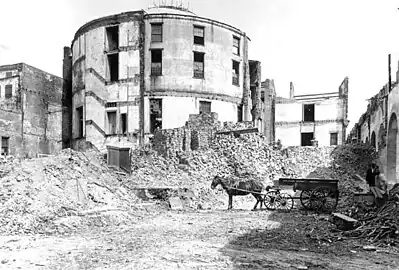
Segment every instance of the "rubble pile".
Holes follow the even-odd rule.
[[[350,213],[352,217],[358,219],[358,226],[354,230],[346,231],[338,233],[339,236],[354,238],[363,239],[373,244],[381,244],[393,246],[399,246],[399,229],[398,224],[399,218],[399,206],[398,202],[392,201],[388,201],[385,205],[380,208],[373,205],[366,205],[363,203],[358,203],[355,207],[353,205]]]
[[[11,163],[13,167],[8,167],[9,173],[0,179],[0,234],[52,233],[57,232],[67,232],[75,229],[80,225],[89,222],[91,217],[98,218],[95,214],[99,212],[106,212],[112,209],[116,211],[135,203],[138,200],[127,192],[101,163],[92,158],[87,157],[84,153],[75,152],[71,150],[64,150],[59,155],[45,158],[29,159]],[[119,213],[113,216],[119,222]],[[78,217],[87,217],[86,221]],[[110,215],[107,219],[113,219]],[[70,220],[73,224],[68,225]]]

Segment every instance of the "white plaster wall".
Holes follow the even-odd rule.
[[[327,123],[320,125],[316,125],[314,134],[319,146],[329,146],[330,144],[330,134],[333,133],[338,133],[337,143],[341,145],[343,140],[342,135],[342,124],[338,123]]]
[[[283,104],[277,103],[275,109],[275,121],[278,122],[293,122],[302,121],[302,116],[303,112],[302,105],[301,103],[289,103]]]
[[[315,103],[315,119],[316,121],[321,120],[332,120],[341,119],[343,118],[342,113],[343,109],[342,106],[342,102],[337,98],[330,98],[330,99],[323,101]]]
[[[369,130],[367,121],[364,121],[366,122],[362,124],[361,129],[361,141],[365,143],[366,143],[367,137],[370,141],[369,134]]]
[[[146,37],[145,48],[163,48],[162,70],[163,75],[153,78],[150,77],[151,65],[151,50],[145,49],[145,66],[146,88],[153,90],[172,89],[175,91],[193,91],[205,93],[216,93],[241,98],[242,94],[244,66],[242,55],[243,55],[244,39],[242,35],[240,42],[241,53],[239,57],[232,53],[233,43],[233,34],[239,36],[239,35],[227,29],[217,26],[217,25],[180,18],[180,19],[163,19],[163,43],[151,43],[151,22],[161,22],[161,19],[151,19],[146,22]],[[204,67],[204,73],[205,79],[201,79],[193,78],[193,51],[205,52]],[[205,26],[205,46],[194,45],[193,38],[193,24]],[[232,84],[232,59],[240,61],[240,86],[236,86]]]
[[[295,126],[287,126],[283,127],[279,126],[276,126],[275,131],[275,136],[276,142],[279,138],[280,139],[283,146],[296,146],[301,145],[301,134],[299,125]]]

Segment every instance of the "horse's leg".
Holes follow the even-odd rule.
[[[232,208],[232,200],[233,196],[230,192],[228,195],[229,195],[228,210],[231,210]]]
[[[260,201],[258,195],[253,193],[252,192],[253,197],[257,200],[256,203],[253,208],[252,211],[256,210],[257,207]]]

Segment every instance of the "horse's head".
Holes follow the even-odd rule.
[[[220,183],[221,185],[221,177],[219,176],[215,176],[213,180],[211,185],[211,189],[215,189]]]

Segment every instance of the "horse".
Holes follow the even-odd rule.
[[[220,184],[227,193],[229,197],[228,210],[232,209],[232,202],[233,196],[242,196],[252,194],[257,201],[252,211],[256,210],[256,209],[260,202],[260,208],[262,208],[263,200],[263,195],[260,194],[263,188],[263,186],[261,182],[257,180],[252,179],[244,181],[238,181],[234,179],[230,179],[223,177],[219,176],[215,176],[213,180],[211,185],[211,189],[214,189]]]

